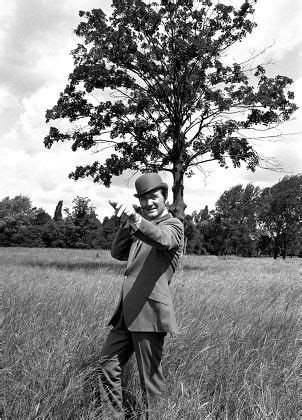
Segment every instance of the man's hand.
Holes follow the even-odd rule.
[[[135,223],[139,220],[139,216],[135,209],[133,205],[129,203],[109,201],[110,204],[114,209],[117,217],[122,217],[122,218],[126,217],[129,221],[130,222]]]

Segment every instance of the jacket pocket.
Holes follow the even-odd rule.
[[[158,292],[152,291],[148,297],[147,295],[147,299],[149,299],[163,304],[167,305],[171,304],[171,300],[170,297]]]

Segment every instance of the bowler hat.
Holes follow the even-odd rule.
[[[135,187],[137,192],[138,193],[133,195],[138,198],[141,196],[145,194],[162,188],[167,189],[168,189],[168,185],[162,181],[161,176],[157,173],[145,173],[136,179],[135,183]]]

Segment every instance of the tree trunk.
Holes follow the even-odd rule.
[[[282,256],[283,260],[287,259],[286,258],[287,252],[287,243],[285,240],[283,243]]]
[[[173,170],[173,185],[172,189],[173,193],[173,203],[170,207],[170,210],[174,217],[176,217],[182,221],[183,223],[184,217],[184,212],[186,207],[187,207],[185,203],[184,202],[183,194],[184,190],[183,180],[184,176],[184,172],[180,168],[179,166],[175,166]]]
[[[274,249],[273,258],[276,259],[277,259],[279,254],[279,248],[278,244],[276,244],[274,245]]]

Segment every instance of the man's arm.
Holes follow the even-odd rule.
[[[116,214],[119,218],[124,216],[130,229],[131,233],[144,242],[155,247],[167,249],[173,249],[181,247],[183,245],[184,229],[182,222],[178,219],[174,218],[168,218],[162,221],[159,225],[155,225],[149,221],[148,221],[136,212],[132,204],[124,203],[119,203],[110,201],[110,204],[115,208]],[[128,255],[130,248],[129,246]]]
[[[177,248],[183,245],[184,230],[182,222],[178,219],[172,217],[162,221],[159,225],[155,225],[142,217],[139,224],[139,228],[135,231],[133,235],[137,237],[144,242],[150,245],[158,248],[171,249]]]
[[[127,261],[132,243],[133,241],[130,232],[128,228],[120,227],[116,235],[111,247],[111,256],[116,259],[123,261]]]

